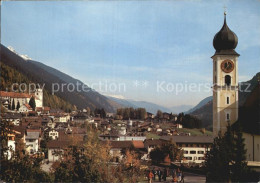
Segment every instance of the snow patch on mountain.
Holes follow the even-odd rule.
[[[28,60],[32,60],[32,58],[31,58],[27,55],[20,54],[17,52],[16,51],[13,47],[9,46],[7,48],[11,51],[17,55],[21,57],[26,61]]]

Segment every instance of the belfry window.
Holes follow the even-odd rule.
[[[227,97],[227,104],[229,104],[230,100],[229,102],[229,97]]]
[[[228,112],[226,115],[226,120],[229,121],[230,119],[230,114]]]
[[[227,75],[225,77],[225,85],[230,86],[231,82],[231,76]]]

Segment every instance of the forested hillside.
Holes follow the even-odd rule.
[[[36,61],[23,59],[21,56],[2,45],[1,45],[1,62],[10,67],[15,69],[26,77],[31,79],[34,83],[38,83],[45,86],[45,90],[49,92],[53,92],[53,85],[57,86],[65,86],[64,88],[59,90],[55,91],[55,95],[77,107],[79,109],[87,108],[88,106],[92,111],[96,108],[103,108],[107,112],[114,112],[119,105],[104,96],[93,90],[87,86],[82,82],[56,69],[48,66]],[[78,83],[81,87],[79,91],[75,89]],[[68,85],[74,86],[73,90],[68,89]],[[84,84],[84,90],[81,89]]]
[[[29,83],[34,82],[16,70],[8,66],[1,62],[0,63],[1,69],[0,77],[1,85],[0,89],[6,91],[11,91],[11,87],[13,83],[24,83],[28,86]],[[66,111],[69,112],[76,109],[75,107],[68,102],[55,95],[51,95],[49,92],[44,89],[43,92],[43,98],[44,98],[43,102],[44,106],[48,106],[52,108],[58,108]],[[21,89],[24,90],[24,88]],[[19,88],[14,88],[17,89]]]

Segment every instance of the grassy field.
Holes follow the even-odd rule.
[[[178,129],[176,130],[180,133],[191,133],[189,134],[198,136],[203,135],[212,135],[212,132],[207,130],[205,130],[205,134],[204,132],[203,134],[201,129],[195,129],[181,128],[183,129]]]
[[[159,139],[161,137],[159,135],[152,133],[146,133],[146,138],[149,139],[153,139],[151,138],[155,139]]]

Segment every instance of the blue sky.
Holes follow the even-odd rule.
[[[212,44],[213,37],[223,25],[223,7],[227,6],[227,22],[230,28],[237,34],[239,41],[236,50],[240,55],[239,62],[239,81],[245,81],[253,77],[260,69],[259,59],[260,55],[260,1],[255,0],[243,1],[175,1],[154,1],[56,1],[52,2],[48,1],[37,2],[33,1],[24,2],[16,1],[3,1],[1,7],[1,43],[7,46],[12,46],[18,53],[27,55],[34,59],[70,75],[93,87],[98,91],[107,95],[119,95],[130,99],[150,101],[164,106],[189,105],[194,105],[207,96],[211,95],[211,91],[198,90],[194,92],[188,91],[178,93],[170,87],[178,83],[187,84],[194,83],[199,84],[212,83],[212,61],[210,57],[215,53]],[[99,82],[103,84],[107,83],[108,87],[112,86],[113,91],[102,88],[96,87]],[[158,90],[158,81],[166,89],[168,84],[170,90],[166,91]]]

